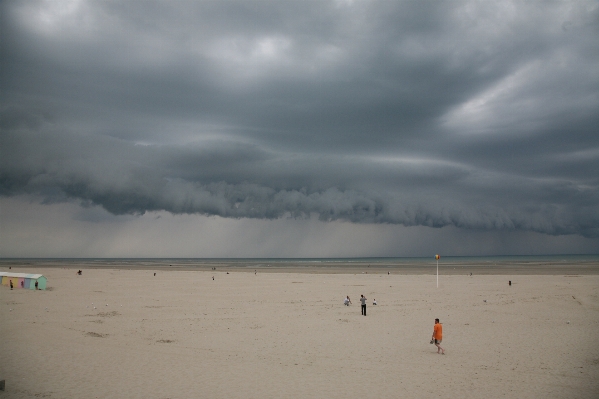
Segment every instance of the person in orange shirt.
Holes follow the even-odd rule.
[[[434,342],[438,349],[437,353],[440,353],[444,355],[444,349],[440,345],[442,341],[442,324],[440,323],[438,317],[436,320],[435,318],[435,323],[432,337],[430,338],[435,341]]]

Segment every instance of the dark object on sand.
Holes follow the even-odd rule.
[[[511,280],[509,280],[509,286],[513,285],[512,284]]]

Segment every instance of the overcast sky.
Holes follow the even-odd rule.
[[[301,257],[465,255],[599,253],[599,3],[595,1],[533,2],[421,1],[242,1],[92,1],[5,1],[0,4],[0,185],[1,231],[0,256],[151,257]]]

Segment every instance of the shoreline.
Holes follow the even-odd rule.
[[[435,275],[438,268],[434,262],[430,264],[402,263],[395,262],[370,264],[366,262],[346,262],[316,263],[309,261],[295,261],[283,262],[253,261],[228,261],[208,260],[204,261],[148,260],[56,260],[2,259],[0,263],[0,270],[9,272],[9,267],[16,270],[31,269],[73,269],[128,270],[237,272],[250,273],[256,271],[263,273],[296,273],[319,274],[372,274]],[[461,262],[439,264],[439,275],[504,275],[599,275],[599,260],[582,262],[566,263],[562,261],[550,262],[529,262],[511,261],[495,262],[491,265],[478,262],[467,263]]]

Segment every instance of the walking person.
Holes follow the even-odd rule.
[[[8,280],[10,281],[10,290],[13,290],[13,284],[12,280]]]
[[[436,318],[433,333],[431,340],[434,340],[434,344],[436,345],[438,349],[437,353],[442,353],[440,354],[444,355],[444,349],[440,345],[442,341],[442,324],[440,323],[438,318]]]
[[[361,309],[362,315],[366,316],[366,304],[367,298],[362,295],[361,296],[361,300],[360,298],[361,304]]]

